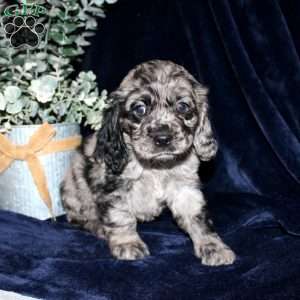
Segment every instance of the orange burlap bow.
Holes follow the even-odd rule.
[[[54,217],[51,198],[49,192],[47,185],[47,180],[41,164],[38,158],[38,155],[42,155],[75,149],[81,142],[81,136],[76,136],[60,140],[52,140],[56,133],[55,129],[47,123],[44,123],[31,137],[27,145],[13,145],[6,136],[0,134],[0,173],[6,170],[14,160],[23,160],[27,162],[34,181],[42,200],[45,202],[50,212],[52,217]]]

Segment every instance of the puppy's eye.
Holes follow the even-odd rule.
[[[134,113],[140,117],[144,116],[146,114],[147,110],[146,105],[142,103],[138,103],[134,105],[133,105],[132,109],[131,109]]]
[[[176,109],[178,113],[184,114],[190,111],[190,107],[187,103],[183,102],[178,102],[176,105]]]

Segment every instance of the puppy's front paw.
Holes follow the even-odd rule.
[[[202,264],[210,266],[228,265],[232,264],[235,260],[236,257],[234,252],[226,245],[219,241],[213,242],[215,241],[211,241],[206,243],[205,243],[195,249],[195,253],[197,257],[201,258]]]
[[[118,259],[123,260],[132,260],[141,259],[146,256],[151,254],[150,253],[146,245],[141,241],[137,241],[133,242],[125,243],[113,245],[111,247],[111,251],[112,255]]]

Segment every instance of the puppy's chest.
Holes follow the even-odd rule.
[[[163,187],[162,182],[147,172],[143,173],[137,180],[128,179],[130,187],[127,192],[125,197],[128,204],[132,213],[139,219],[143,221],[148,221],[159,215],[165,206],[167,193]]]
[[[131,187],[127,190],[125,198],[132,212],[139,220],[146,221],[152,220],[152,219],[160,214],[168,202],[173,196],[177,189],[183,184],[195,181],[196,177],[190,174],[185,174],[184,170],[180,169],[166,170],[157,170],[137,168],[135,171],[136,178],[127,178],[128,186]]]

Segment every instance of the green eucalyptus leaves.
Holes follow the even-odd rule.
[[[90,44],[89,38],[94,35],[98,25],[97,21],[99,17],[105,17],[103,6],[117,2],[116,0],[36,0],[36,4],[41,5],[47,9],[47,13],[40,16],[36,21],[44,25],[46,30],[45,35],[36,49],[19,49],[8,47],[5,41],[3,28],[0,28],[0,131],[8,131],[12,125],[23,125],[40,124],[44,122],[52,123],[69,122],[75,122],[90,126],[94,129],[99,129],[101,122],[101,113],[106,104],[107,96],[106,90],[99,93],[96,82],[96,76],[91,72],[81,72],[75,79],[71,79],[74,69],[71,63],[78,60],[84,52],[84,48]],[[3,12],[5,8],[4,1],[0,0],[0,8]]]

